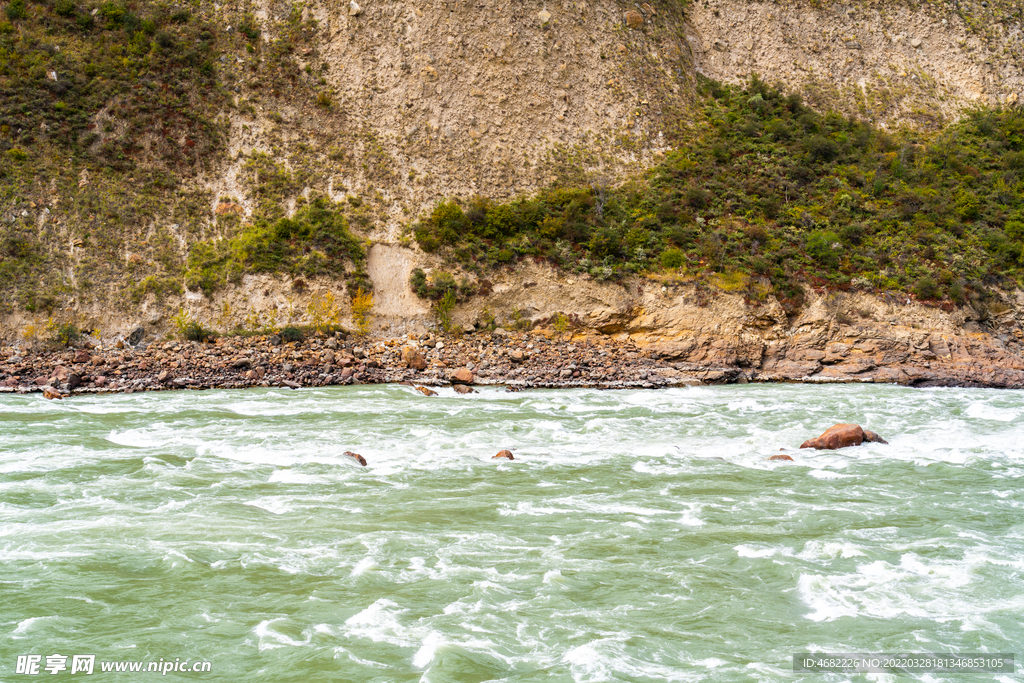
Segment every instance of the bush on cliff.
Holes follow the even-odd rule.
[[[189,288],[202,290],[208,294],[226,282],[237,282],[244,273],[287,272],[294,276],[330,275],[344,278],[349,265],[355,265],[355,271],[349,276],[362,283],[361,266],[365,260],[365,249],[361,241],[349,231],[347,222],[340,209],[323,198],[317,198],[298,210],[292,218],[280,218],[276,221],[260,220],[244,228],[238,236],[222,242],[201,242],[193,245],[187,262],[186,283]]]
[[[719,271],[766,275],[775,293],[791,308],[801,300],[799,283],[845,288],[853,281],[882,290],[896,290],[957,303],[985,294],[986,287],[1024,281],[1024,111],[1017,109],[976,110],[941,132],[893,134],[854,119],[807,109],[796,95],[785,93],[754,77],[744,89],[705,81],[701,131],[641,177],[608,191],[598,185],[547,188],[534,196],[499,204],[477,198],[466,202],[466,211],[454,201],[443,202],[414,228],[419,244],[476,273],[537,257],[565,269],[603,279],[616,279],[635,272],[663,268],[698,277]],[[759,278],[750,278],[751,287],[761,287]]]

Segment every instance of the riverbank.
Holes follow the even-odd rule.
[[[882,383],[917,386],[1024,388],[1024,358],[998,347],[999,340],[989,336],[937,338],[913,344],[898,339],[853,335],[837,341],[792,338],[759,344],[753,341],[704,338],[640,345],[624,335],[564,335],[545,330],[514,332],[499,329],[455,336],[413,335],[380,339],[364,338],[342,334],[313,336],[300,341],[286,342],[277,335],[219,338],[212,342],[158,341],[133,346],[124,341],[81,348],[28,350],[11,347],[0,350],[0,393],[47,391],[52,398],[74,394],[190,389],[283,386],[290,387],[393,383],[408,383],[424,387],[454,385],[464,394],[474,385],[507,385],[510,389],[588,387],[612,389],[757,382]]]

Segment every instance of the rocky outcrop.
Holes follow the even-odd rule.
[[[873,432],[863,429],[860,425],[845,423],[832,426],[817,438],[808,440],[801,444],[800,448],[811,448],[819,450],[836,450],[842,448],[859,445],[865,442],[889,443]]]

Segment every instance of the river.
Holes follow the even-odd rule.
[[[878,385],[807,386],[779,384],[626,391],[560,390],[508,393],[495,387],[462,397],[447,389],[429,399],[404,386],[188,391],[43,399],[38,395],[0,396],[0,680],[34,680],[15,671],[20,655],[64,655],[70,680],[73,655],[93,655],[100,680],[138,680],[138,674],[99,671],[115,662],[209,662],[210,671],[167,673],[167,680],[212,681],[509,682],[897,680],[888,674],[794,673],[792,655],[798,652],[1024,652],[1024,393],[971,389],[918,390]],[[797,445],[837,422],[857,422],[890,441],[831,452],[797,451]],[[959,675],[921,673],[898,680],[965,680]],[[1019,673],[988,674],[976,680],[1022,681]],[[366,468],[341,454],[348,449],[364,455]],[[784,447],[795,461],[768,461]],[[515,461],[490,459],[508,447]]]

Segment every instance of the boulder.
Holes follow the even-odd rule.
[[[793,461],[793,458],[791,456],[784,454],[776,454],[766,459],[776,461]]]
[[[510,351],[508,355],[511,361],[518,363],[524,361],[525,355],[523,351],[519,349],[514,349]]]
[[[75,363],[88,363],[91,359],[91,354],[89,350],[84,348],[76,351],[73,361]]]
[[[438,396],[437,392],[434,391],[426,387],[420,386],[415,386],[414,389],[419,392],[425,396]]]
[[[630,29],[638,29],[644,26],[644,18],[642,14],[634,10],[630,10],[625,13],[625,22]]]
[[[286,387],[293,389],[299,389],[302,385],[298,383],[293,381],[285,380],[281,380],[281,386]]]
[[[804,442],[799,448],[812,448],[820,450],[832,450],[859,445],[865,441],[881,443],[888,443],[873,432],[864,430],[860,425],[844,423],[835,425],[826,430],[821,436]]]
[[[63,398],[59,391],[52,386],[47,385],[43,387],[43,394],[45,398],[50,400]]]
[[[361,465],[365,467],[367,463],[364,457],[359,454],[350,451],[346,451],[342,455],[352,458]]]
[[[468,385],[473,383],[474,377],[472,371],[466,368],[460,368],[450,375],[449,380],[454,384],[459,384]]]
[[[406,363],[409,368],[419,371],[425,370],[428,365],[422,353],[416,348],[409,346],[403,346],[401,352],[401,359]]]
[[[476,393],[474,389],[466,385],[454,385],[454,391],[458,394],[467,394]]]
[[[66,382],[67,387],[70,391],[74,389],[81,385],[82,381],[81,376],[75,373],[71,373],[67,375]]]
[[[143,341],[145,334],[145,329],[140,325],[136,325],[129,333],[126,339],[127,343],[133,347],[138,345]]]
[[[492,456],[492,459],[502,459],[502,458],[510,460],[514,460],[513,455],[510,450],[505,449],[498,452],[496,455]]]

